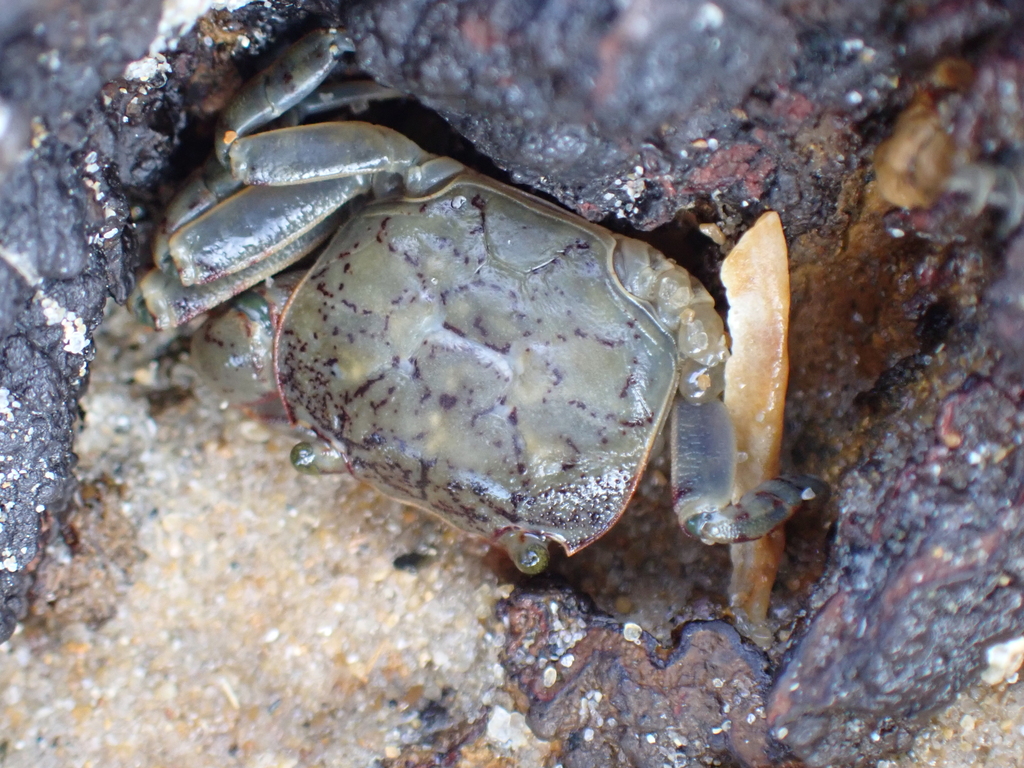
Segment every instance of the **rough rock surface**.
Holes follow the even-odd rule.
[[[852,4],[728,1],[711,4],[696,0],[646,0],[623,7],[611,0],[583,5],[565,0],[540,4],[478,0],[387,0],[358,4],[343,16],[357,39],[361,64],[376,79],[412,93],[447,119],[483,153],[521,182],[542,190],[593,219],[619,215],[644,230],[670,220],[678,209],[713,194],[731,207],[744,203],[788,211],[787,228],[796,231],[823,221],[843,171],[853,167],[855,151],[813,158],[797,135],[815,123],[858,121],[886,106],[892,98],[900,67],[934,57],[1007,21],[1010,12],[999,3],[963,4],[933,1],[906,7],[876,1]],[[809,160],[823,162],[816,176],[806,173]]]
[[[769,682],[766,657],[726,623],[694,621],[682,626],[673,646],[665,648],[636,624],[620,623],[595,610],[587,599],[565,587],[539,584],[517,590],[497,608],[508,629],[503,664],[511,682],[525,707],[527,722],[539,738],[562,741],[559,761],[568,768],[604,765],[656,768],[669,761],[734,766],[769,766],[783,757],[780,747],[769,736],[765,720],[764,699]]]
[[[139,233],[148,231],[147,209],[158,210],[158,184],[181,175],[169,162],[186,128],[182,86],[187,80],[208,99],[237,83],[237,78],[210,83],[203,76],[224,65],[241,45],[204,46],[194,37],[184,43],[174,69],[155,58],[131,80],[119,79],[128,63],[141,58],[156,35],[162,8],[159,0],[81,2],[74,0],[29,3],[19,0],[0,9],[0,59],[0,108],[11,118],[0,136],[0,420],[0,451],[4,480],[0,485],[0,638],[7,638],[25,609],[30,575],[48,531],[62,524],[74,488],[73,428],[93,353],[91,340],[109,296],[122,303],[130,292],[139,258]],[[234,27],[246,26],[257,42],[304,12],[288,3],[242,10]],[[128,198],[141,207],[133,213]],[[215,99],[205,107],[215,111]]]
[[[820,521],[798,520],[771,617],[780,642],[769,653],[773,663],[792,653],[791,680],[807,687],[802,700],[776,692],[776,725],[800,756],[815,763],[871,758],[883,749],[902,748],[930,711],[976,674],[988,645],[1018,630],[1018,615],[1004,603],[1015,591],[970,556],[972,541],[992,542],[961,516],[945,516],[964,479],[978,482],[992,511],[1010,516],[993,485],[1020,451],[974,465],[941,429],[940,404],[965,419],[977,403],[1016,409],[1011,367],[995,369],[986,322],[986,295],[1005,349],[1012,353],[1021,274],[1016,255],[1000,265],[999,214],[977,216],[961,197],[945,196],[931,212],[893,213],[873,193],[867,159],[913,90],[943,55],[970,54],[979,78],[951,109],[957,143],[970,159],[1011,171],[1020,142],[1019,102],[1001,97],[1001,82],[1020,83],[1022,55],[1015,37],[991,47],[994,31],[1020,28],[1018,3],[951,0],[890,3],[721,2],[715,5],[649,0],[632,4],[487,3],[464,0],[383,0],[373,3],[254,6],[235,15],[210,17],[157,69],[154,82],[120,82],[107,86],[98,105],[87,88],[112,75],[89,57],[96,55],[115,69],[146,45],[133,34],[113,34],[91,47],[55,21],[34,27],[53,3],[4,5],[0,98],[22,116],[0,151],[9,182],[1,192],[0,326],[9,334],[0,355],[0,419],[7,481],[1,546],[10,550],[1,581],[7,631],[24,605],[25,580],[45,528],[56,528],[70,490],[72,419],[92,347],[88,342],[107,292],[123,297],[135,254],[167,185],[201,161],[213,116],[264,53],[322,19],[347,22],[358,36],[360,58],[370,73],[420,96],[505,171],[590,217],[648,227],[673,217],[680,204],[693,207],[650,238],[713,283],[719,252],[692,229],[697,221],[717,224],[729,240],[766,205],[780,210],[790,240],[794,290],[793,373],[788,415],[793,463],[839,482],[837,556],[816,597],[808,602],[809,585],[823,569],[827,544]],[[698,553],[653,515],[640,513],[579,557],[555,565],[607,609],[648,616],[654,625],[720,616],[725,559],[720,552]],[[417,659],[402,654],[382,669],[412,690],[387,682],[378,700],[430,713],[429,698],[456,715],[450,728],[437,730],[438,745],[463,745],[485,715],[488,732],[513,745],[530,741],[505,708],[414,691]],[[864,679],[820,660],[850,638],[813,611],[840,604],[879,654],[898,637],[912,641],[934,619],[952,636],[978,640],[955,667],[913,645],[903,675],[867,655],[851,657]],[[347,696],[377,674],[354,640],[322,640],[311,624],[301,644],[337,673]],[[929,544],[947,551],[967,578],[900,591],[900,576],[927,557]],[[107,631],[79,630],[116,658],[122,641],[138,644],[153,618],[136,602],[127,620]],[[184,536],[169,519],[145,548],[164,557],[134,597],[189,566],[179,546],[162,551],[161,535]],[[89,655],[81,670],[83,707],[102,712],[85,687],[105,668],[110,692],[133,685],[132,671]],[[253,740],[230,748],[257,755],[276,706],[270,693],[265,706],[246,707],[237,717]],[[187,713],[210,700],[208,686],[185,687],[178,709],[146,700],[190,735],[199,731]],[[175,652],[174,602],[165,615],[167,678],[158,690],[175,702],[176,670],[203,670]],[[963,441],[1006,446],[1006,425],[981,414],[958,433]],[[84,12],[123,26],[151,22],[142,2],[133,16],[94,2]],[[26,102],[44,116],[33,157],[19,166],[19,150],[32,135]],[[176,390],[133,403],[157,418],[185,394]],[[1015,535],[997,539],[989,557],[1014,574]],[[450,133],[436,141],[485,169],[489,161]],[[36,631],[12,651],[39,675],[31,648],[50,647]],[[332,726],[304,703],[291,710],[329,741]],[[186,538],[214,548],[234,535],[230,527],[203,541],[192,518]],[[59,725],[65,734],[93,721],[75,708]],[[110,602],[72,614],[89,623],[111,615]],[[932,449],[942,452],[938,482],[922,470]],[[949,615],[943,600],[954,592],[972,608]],[[146,538],[157,526],[135,509],[132,522]],[[40,587],[59,604],[76,602],[47,581]],[[841,693],[860,699],[855,714],[836,705]],[[12,724],[19,716],[14,683],[6,695]],[[404,104],[408,122],[428,124],[423,111]],[[905,619],[879,627],[874,618],[881,609]],[[262,659],[255,629],[246,636],[247,650]],[[230,693],[246,676],[232,672],[224,684]],[[197,611],[195,631],[217,618]],[[35,691],[60,690],[59,674]],[[149,733],[138,736],[145,748],[163,742]],[[793,627],[807,605],[812,612],[795,635]],[[203,451],[216,452],[217,438],[206,434]],[[183,595],[199,587],[169,579]],[[676,50],[699,51],[699,60],[675,55]],[[437,661],[438,677],[457,672]],[[203,709],[202,723],[224,724]],[[97,466],[114,459],[93,450]],[[984,292],[999,269],[1004,280]]]
[[[17,0],[0,10],[0,105],[12,115],[0,160],[0,277],[0,454],[4,462],[0,493],[0,638],[8,637],[25,609],[26,570],[33,567],[45,529],[62,518],[75,485],[71,475],[73,426],[93,352],[90,341],[108,295],[123,300],[130,286],[136,248],[121,187],[134,168],[114,163],[116,151],[139,156],[151,138],[111,120],[93,105],[101,85],[122,72],[126,64],[142,55],[155,34],[160,11],[159,1],[30,3]],[[33,153],[25,157],[29,132],[18,129],[34,118]]]
[[[871,231],[896,233],[897,240],[875,282],[877,302],[825,279],[815,289],[834,296],[834,308],[850,301],[850,316],[869,319],[862,329],[848,325],[845,334],[867,333],[857,345],[859,360],[810,376],[819,380],[810,389],[840,391],[872,369],[878,374],[870,388],[858,383],[852,400],[839,396],[828,448],[810,427],[794,438],[795,450],[833,454],[826,463],[849,463],[837,497],[838,521],[827,573],[811,600],[812,613],[805,634],[792,651],[772,695],[769,714],[777,735],[811,766],[867,761],[907,748],[911,736],[989,664],[989,650],[1024,635],[1018,574],[1021,556],[1020,349],[1015,331],[1019,323],[1019,235],[1003,239],[1013,227],[1014,200],[977,189],[944,196],[929,210],[898,214],[876,200],[877,189],[868,189],[838,269],[874,270],[869,259],[858,259],[881,244]],[[917,90],[934,104],[958,169],[975,168],[998,186],[1020,170],[1012,159],[1020,147],[1021,34],[1016,31],[984,48],[972,65],[937,66]],[[889,273],[915,276],[897,285],[884,274],[902,261],[910,267]],[[994,272],[1003,276],[988,288]],[[873,367],[888,358],[884,371]]]
[[[1024,474],[1024,382],[999,368],[989,376],[974,375],[942,402],[935,423],[904,442],[887,444],[845,478],[835,558],[836,580],[773,690],[768,716],[775,733],[811,765],[862,762],[909,747],[912,729],[951,700],[988,665],[987,651],[993,646],[1018,637],[1024,632]]]

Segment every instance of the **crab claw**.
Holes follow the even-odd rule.
[[[707,544],[725,543],[732,544],[759,539],[786,521],[797,511],[803,508],[819,508],[827,502],[830,496],[829,486],[819,478],[807,475],[785,475],[767,481],[746,494],[735,504],[716,510],[702,512],[687,519],[684,524],[686,531]]]

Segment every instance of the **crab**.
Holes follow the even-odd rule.
[[[733,426],[721,398],[729,349],[723,323],[707,290],[689,273],[644,242],[610,232],[546,201],[476,173],[451,158],[433,156],[393,129],[350,120],[268,128],[267,123],[336,105],[395,95],[375,84],[323,85],[340,58],[355,47],[343,31],[330,29],[309,34],[245,86],[220,119],[214,155],[172,201],[154,241],[155,268],[142,279],[131,300],[136,315],[157,328],[177,326],[216,308],[193,339],[193,363],[227,401],[268,412],[271,402],[311,436],[291,450],[294,467],[312,473],[350,472],[386,494],[431,512],[504,548],[521,571],[534,574],[547,567],[551,541],[572,554],[597,539],[619,519],[658,444],[670,446],[673,507],[686,531],[709,544],[756,540],[781,524],[802,504],[827,492],[819,479],[789,475],[768,481],[730,505],[737,454]],[[308,270],[279,273],[320,249]]]

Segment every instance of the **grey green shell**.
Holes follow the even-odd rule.
[[[293,418],[335,444],[347,457],[353,472],[390,495],[429,510],[461,528],[494,540],[512,530],[536,533],[561,542],[570,555],[601,535],[617,520],[633,492],[676,389],[678,352],[675,337],[654,319],[650,309],[624,291],[612,265],[617,240],[610,232],[518,192],[465,173],[427,197],[374,203],[361,210],[337,234],[295,292],[283,316],[276,349],[278,385]]]

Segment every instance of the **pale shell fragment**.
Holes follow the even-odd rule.
[[[788,251],[779,215],[771,211],[763,215],[741,238],[722,264],[721,276],[729,302],[728,324],[732,339],[732,355],[725,365],[726,383],[723,399],[734,423],[738,455],[747,457],[737,465],[732,501],[778,474],[786,391],[788,382],[788,325],[790,302]],[[734,572],[730,585],[730,600],[740,631],[763,648],[771,644],[772,636],[766,621],[770,595],[785,544],[781,528],[756,541],[730,546]]]
[[[730,305],[728,323],[732,341],[732,354],[726,364],[725,404],[735,424],[738,452],[748,457],[737,466],[735,500],[764,481],[778,474],[785,400],[789,367],[787,340],[790,298],[788,251],[780,218],[776,212],[767,212],[741,238],[722,264],[721,276]]]

